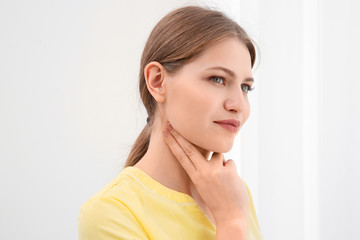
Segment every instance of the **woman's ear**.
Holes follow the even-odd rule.
[[[148,89],[150,93],[154,98],[157,102],[164,102],[165,100],[165,89],[166,91],[165,84],[165,70],[163,66],[159,63],[154,61],[147,64],[144,70],[144,74],[147,86]]]

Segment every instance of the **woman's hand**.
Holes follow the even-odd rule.
[[[235,164],[233,160],[225,161],[222,153],[213,153],[210,161],[204,158],[194,145],[188,141],[175,131],[169,123],[166,129],[163,132],[164,138],[172,152],[189,176],[195,187],[208,208],[209,208],[216,222],[217,227],[219,226],[239,224],[247,228],[249,220],[250,206],[249,196],[246,187],[240,178],[237,173]]]

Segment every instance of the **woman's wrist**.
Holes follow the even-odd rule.
[[[249,219],[245,218],[229,219],[219,220],[215,219],[215,223],[217,227],[226,226],[235,226],[248,227],[249,225]]]
[[[221,240],[225,239],[230,240],[234,239],[241,240],[247,240],[249,235],[249,221],[246,219],[231,219],[233,220],[221,221],[216,222],[216,240]]]
[[[213,214],[214,219],[216,223],[216,226],[221,225],[231,224],[231,225],[235,224],[248,225],[250,217],[250,213],[249,209],[245,209],[247,210],[238,211],[240,210],[234,210],[230,212],[214,213]]]

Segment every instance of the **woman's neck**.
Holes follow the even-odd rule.
[[[155,180],[167,187],[176,191],[184,193],[196,198],[197,193],[188,175],[173,154],[164,140],[162,135],[162,131],[165,127],[164,124],[155,124],[158,126],[153,126],[152,133],[148,149],[146,153],[139,162],[133,166],[142,170]],[[202,149],[198,148],[205,158],[208,158],[210,152]]]

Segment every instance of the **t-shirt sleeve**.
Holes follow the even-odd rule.
[[[144,240],[148,238],[141,225],[131,211],[120,201],[111,197],[99,197],[90,199],[84,204],[82,206],[79,214],[78,223],[78,232],[79,240],[97,240],[104,239],[109,240],[132,239],[137,239]]]

